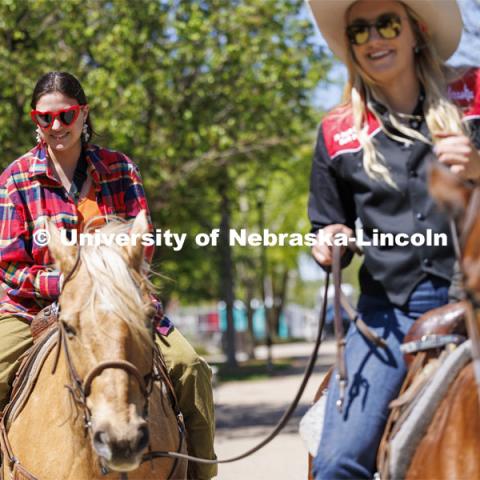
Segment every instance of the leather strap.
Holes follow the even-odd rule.
[[[337,378],[339,382],[339,397],[336,403],[337,409],[342,413],[347,383],[348,385],[348,375],[345,356],[345,346],[346,344],[341,307],[343,307],[352,322],[359,331],[371,342],[378,347],[383,348],[387,347],[384,339],[380,337],[366,325],[354,308],[350,304],[341,289],[341,261],[342,251],[340,246],[334,244],[332,255],[332,270],[334,286],[334,326],[337,345]],[[351,247],[354,252],[360,253],[354,242]]]
[[[117,360],[115,361],[108,361],[102,362],[92,369],[84,380],[83,387],[85,398],[89,396],[91,392],[91,387],[94,379],[107,369],[115,369],[122,370],[136,379],[140,387],[140,389],[144,397],[147,397],[147,391],[144,379],[141,375],[136,367],[130,362],[123,360]]]
[[[405,354],[409,354],[427,350],[443,348],[447,345],[451,344],[458,345],[464,342],[466,339],[464,336],[455,334],[437,335],[439,334],[429,334],[431,335],[426,335],[419,340],[416,340],[405,343],[400,346],[400,350]]]
[[[386,348],[387,344],[383,338],[379,336],[367,326],[356,310],[351,306],[342,290],[340,292],[340,298],[341,304],[344,309],[351,320],[362,334],[370,341],[378,347],[382,348]]]
[[[337,360],[337,373],[336,377],[339,383],[339,397],[336,402],[336,406],[339,411],[342,412],[348,378],[345,357],[345,334],[343,324],[343,320],[341,312],[341,256],[342,254],[340,246],[334,244],[332,255],[333,256],[332,269],[334,289],[334,325],[337,347],[337,352],[336,356]]]

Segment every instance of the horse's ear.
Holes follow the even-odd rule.
[[[137,215],[133,223],[130,233],[133,239],[136,235],[137,241],[131,244],[129,244],[127,248],[129,264],[136,270],[140,271],[144,260],[144,247],[141,240],[143,235],[149,232],[149,222],[148,222],[146,210],[141,210]]]
[[[440,206],[446,210],[449,214],[456,218],[460,217],[465,211],[473,188],[468,187],[460,178],[452,173],[446,168],[440,165],[435,165],[430,169],[429,182],[429,190],[432,196]]]
[[[46,224],[46,229],[49,235],[49,240],[48,244],[50,252],[54,259],[57,268],[65,275],[69,274],[73,268],[75,264],[77,253],[77,245],[68,245],[66,241],[62,241],[62,236],[60,231],[50,219]]]

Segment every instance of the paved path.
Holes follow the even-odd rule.
[[[291,402],[300,384],[313,344],[300,344],[280,345],[274,347],[273,358],[289,357],[295,359],[292,368],[279,375],[266,380],[231,382],[220,385],[215,392],[217,424],[216,451],[219,458],[234,456],[251,448],[268,434]],[[334,361],[335,346],[331,340],[322,345],[316,368],[299,405],[293,417],[280,435],[260,451],[249,458],[230,464],[220,465],[218,479],[223,480],[307,480],[307,452],[298,434],[298,422],[307,409],[327,369]],[[257,352],[259,358],[264,357],[265,353],[261,348]]]

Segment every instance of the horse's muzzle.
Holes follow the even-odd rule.
[[[137,469],[142,460],[144,450],[147,448],[149,441],[149,432],[146,424],[141,424],[134,434],[129,437],[120,439],[116,439],[108,427],[97,430],[93,433],[93,447],[97,454],[101,457],[108,468],[114,471],[125,472]]]

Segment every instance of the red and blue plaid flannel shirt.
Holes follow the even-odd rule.
[[[47,220],[52,220],[58,228],[76,229],[78,222],[78,210],[73,200],[55,177],[45,147],[38,146],[12,163],[0,176],[0,282],[5,294],[0,301],[0,314],[13,312],[29,321],[43,308],[57,299],[60,292],[59,285],[60,273],[56,268],[47,246],[40,246],[33,240],[35,232],[44,228]],[[84,150],[89,172],[94,184],[98,206],[102,215],[115,215],[125,219],[134,218],[142,209],[149,210],[138,167],[124,154],[89,144]],[[171,322],[163,315],[160,302],[156,300],[158,314],[155,319],[159,330],[165,334],[172,328]],[[153,247],[146,252],[147,258],[151,260],[153,253]]]

